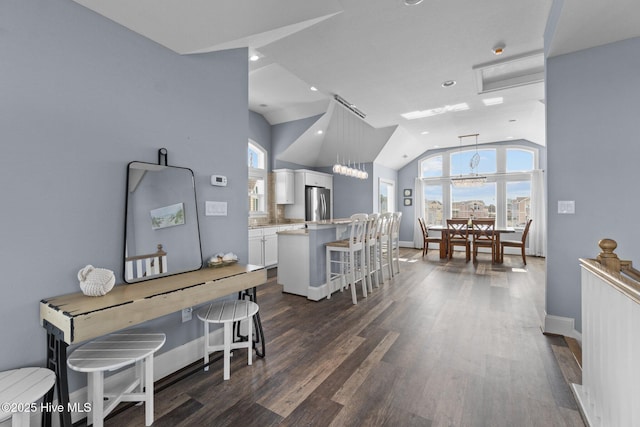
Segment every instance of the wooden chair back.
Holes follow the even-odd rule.
[[[469,234],[468,219],[462,218],[454,218],[450,219],[447,219],[447,231],[449,241],[464,240],[468,240]]]
[[[478,242],[482,243],[491,244],[495,241],[495,219],[486,218],[486,219],[472,219],[473,240],[474,244]]]
[[[419,217],[418,220],[423,236],[423,238],[426,242],[426,240],[428,236],[428,232],[426,226],[424,222],[424,219]]]
[[[526,224],[524,231],[523,230],[522,240],[523,246],[526,242],[526,239],[529,232],[530,226],[532,222],[532,219],[529,219]]]

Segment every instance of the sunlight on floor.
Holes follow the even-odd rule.
[[[524,268],[511,268],[512,272],[526,273],[528,270]]]

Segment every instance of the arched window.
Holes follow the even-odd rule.
[[[250,140],[248,144],[248,168],[249,172],[248,176],[249,180],[248,190],[249,202],[249,216],[264,216],[268,215],[266,202],[267,198],[267,153],[260,145]]]
[[[444,225],[445,218],[458,217],[495,218],[498,225],[519,228],[524,226],[531,213],[531,173],[537,166],[537,150],[513,145],[500,145],[496,146],[485,146],[477,151],[481,159],[473,172],[486,177],[486,182],[474,187],[454,187],[451,183],[451,178],[468,175],[472,172],[470,168],[470,162],[477,149],[462,150],[455,148],[439,152],[424,158],[420,161],[418,172],[423,184],[424,210],[423,216],[428,224]]]

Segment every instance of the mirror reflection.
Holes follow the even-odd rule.
[[[124,261],[124,281],[131,283],[199,269],[202,267],[202,259],[196,203],[194,175],[191,169],[140,162],[131,162],[128,166]]]

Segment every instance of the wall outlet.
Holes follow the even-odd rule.
[[[182,321],[183,323],[191,320],[192,318],[193,307],[189,307],[182,310]]]

